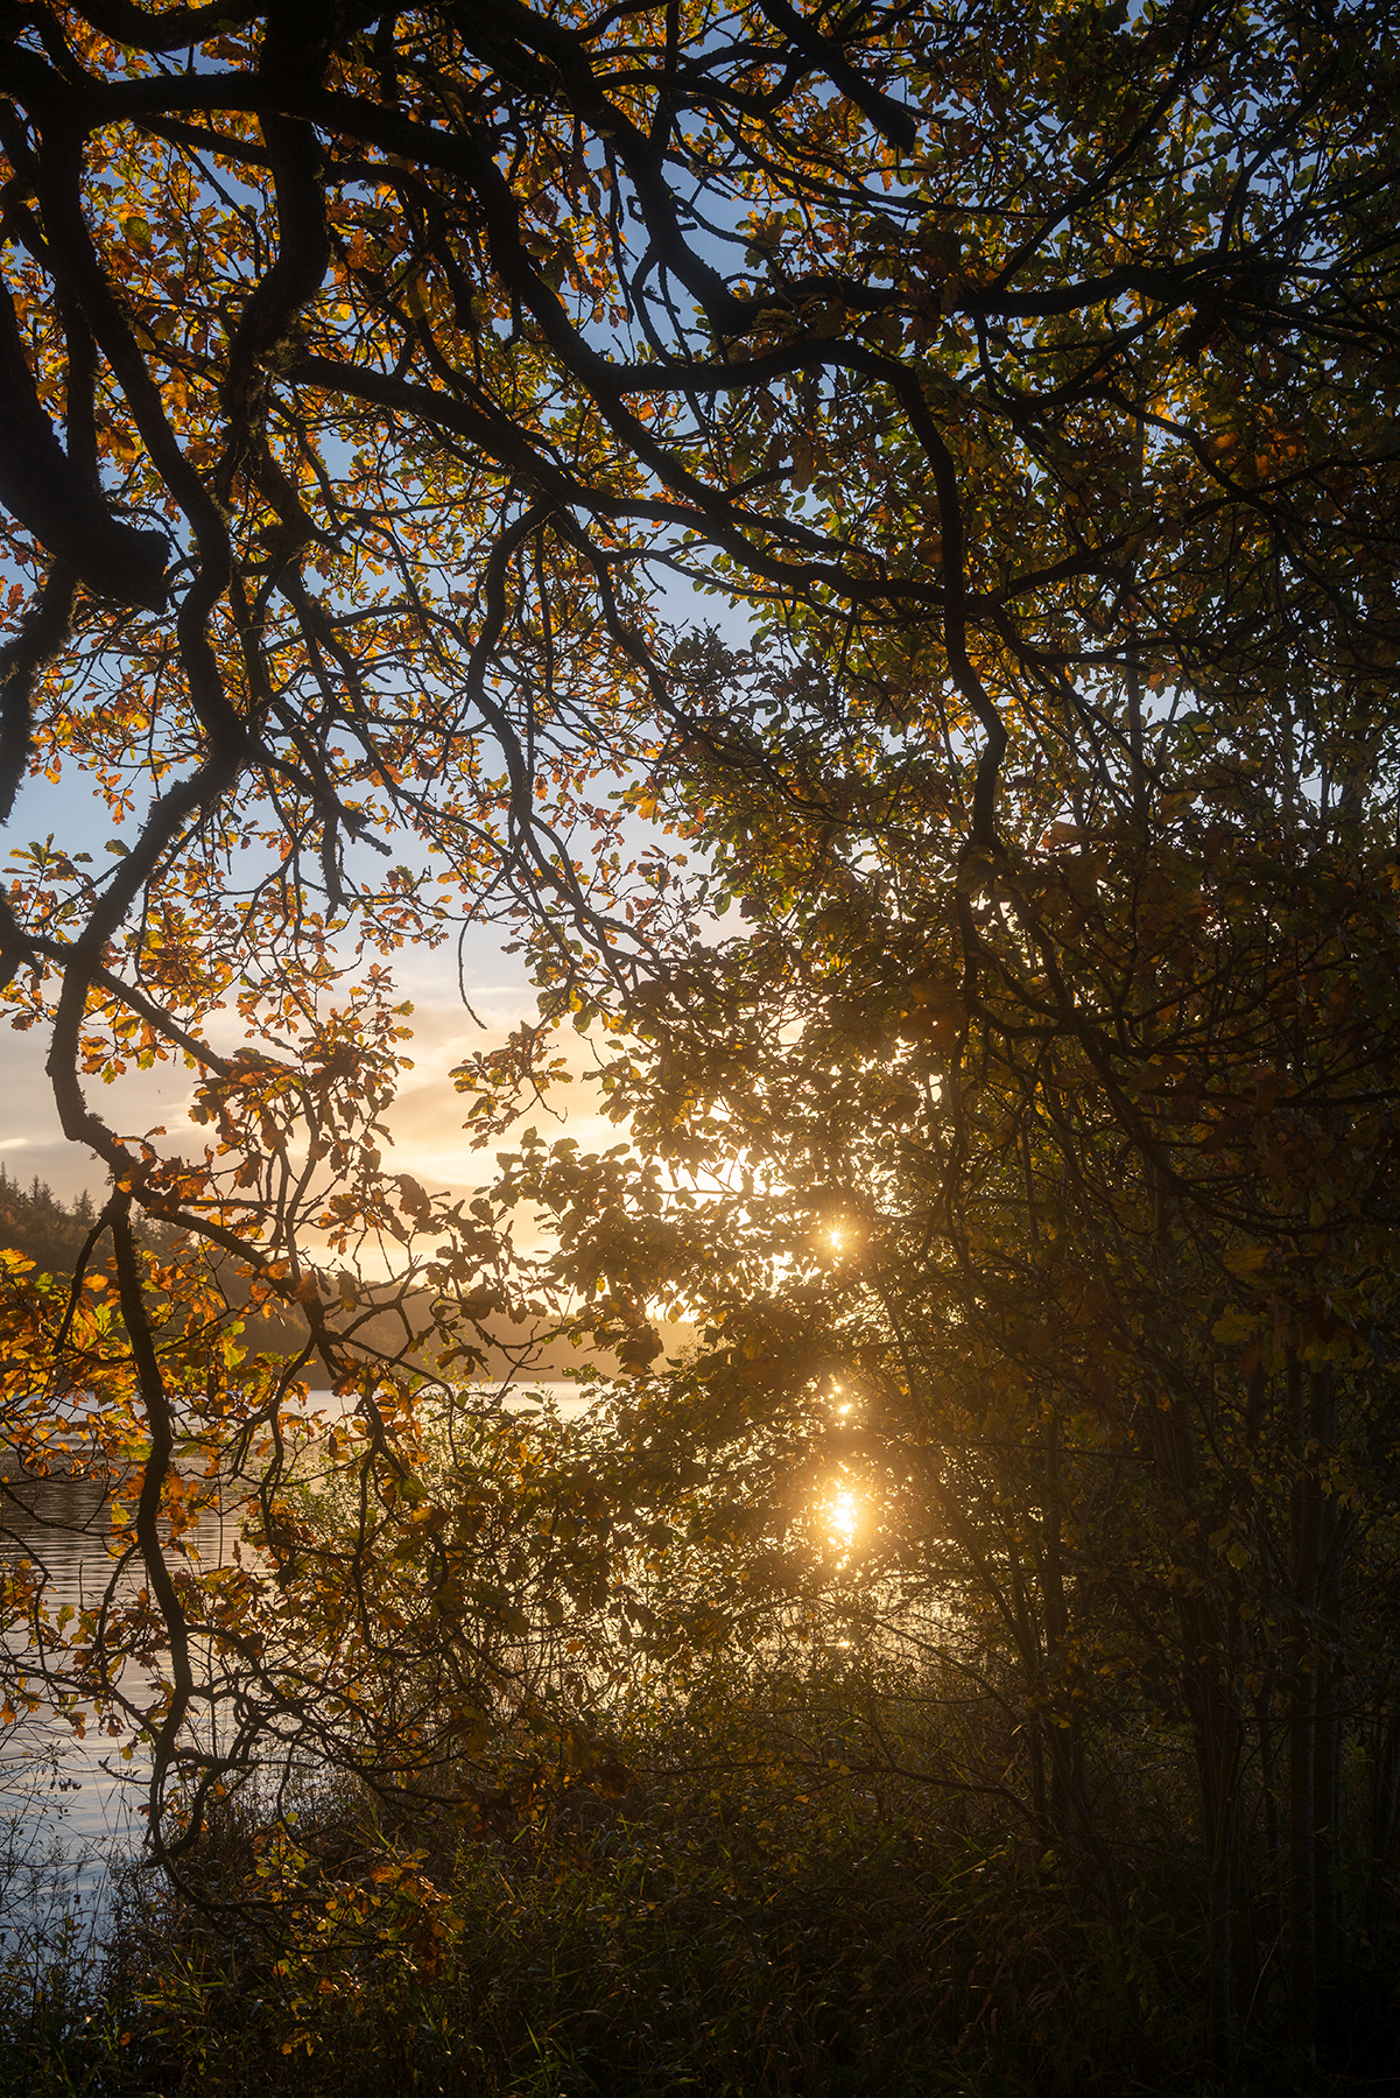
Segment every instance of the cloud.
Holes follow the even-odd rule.
[[[513,1027],[535,1015],[534,992],[499,953],[477,954],[478,963],[495,961],[495,971],[467,984],[471,1006],[484,1025],[476,1025],[454,993],[455,959],[438,952],[411,953],[395,971],[401,988],[413,1000],[412,1037],[402,1048],[413,1061],[387,1119],[393,1142],[385,1161],[391,1170],[411,1173],[427,1187],[459,1194],[474,1189],[494,1176],[496,1151],[513,1147],[513,1133],[475,1150],[464,1127],[471,1099],[455,1091],[450,1073],[467,1056],[504,1045]],[[37,1030],[0,1034],[0,1151],[26,1183],[36,1172],[64,1202],[104,1186],[106,1169],[86,1146],[65,1142],[44,1065],[48,1040]],[[164,1130],[152,1139],[164,1151],[202,1151],[209,1132],[189,1121],[193,1074],[179,1060],[143,1073],[129,1073],[109,1086],[86,1080],[92,1106],[124,1135]],[[545,1108],[535,1104],[520,1120],[519,1134],[533,1121],[544,1134],[573,1135],[583,1149],[603,1149],[620,1140],[617,1128],[597,1111],[597,1092],[585,1079],[591,1061],[587,1044],[566,1029],[562,1044],[573,1065],[574,1083],[557,1087]],[[241,1044],[243,1031],[231,1014],[224,1025],[212,1024],[208,1035],[222,1048]]]

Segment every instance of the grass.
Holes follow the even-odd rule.
[[[230,1805],[199,1846],[186,1889],[130,1885],[105,1967],[86,1972],[71,1958],[8,1973],[0,2091],[231,2098],[366,2098],[423,2092],[456,2098],[655,2098],[680,2091],[715,2098],[1071,2098],[1197,2098],[1201,1937],[1193,1905],[1196,1868],[1162,1768],[1107,1803],[1130,1900],[1126,1927],[1110,1929],[1087,1861],[1045,1852],[995,1797],[945,1790],[935,1780],[950,1754],[943,1708],[909,1699],[882,1712],[884,1763],[872,1762],[865,1690],[846,1670],[819,1680],[718,1681],[667,1715],[618,1732],[609,1761],[562,1784],[523,1779],[487,1804],[390,1817],[350,1787],[313,1793],[291,1825],[274,1825],[248,1799]],[[1245,2094],[1399,2088],[1386,2055],[1390,1998],[1357,1985],[1347,2011],[1369,2017],[1376,2047],[1322,2070],[1288,2055],[1261,2021],[1232,2087]]]

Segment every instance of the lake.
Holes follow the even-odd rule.
[[[7,1951],[13,1951],[16,1935],[55,1930],[67,1912],[82,1929],[90,1929],[106,1906],[111,1862],[138,1849],[143,1826],[138,1807],[144,1791],[144,1758],[139,1748],[123,1761],[131,1734],[114,1739],[91,1728],[80,1738],[66,1720],[43,1709],[0,1730],[0,1913]],[[4,1526],[0,1551],[7,1559],[26,1558],[44,1567],[51,1609],[92,1607],[101,1599],[115,1568],[106,1541],[101,1489],[69,1474],[24,1481],[11,1474],[5,1480]],[[202,1514],[189,1537],[204,1564],[223,1564],[238,1532],[231,1512]],[[134,1592],[145,1579],[137,1561],[122,1571],[118,1592]],[[140,1698],[142,1684],[129,1667],[122,1676],[123,1690]],[[6,1644],[14,1660],[31,1651],[13,1637]]]
[[[91,1729],[80,1739],[65,1718],[44,1709],[0,1729],[0,1952],[53,1940],[66,1930],[95,1940],[109,1912],[112,1864],[139,1852],[144,1832],[145,1754],[129,1733],[115,1739]],[[0,1529],[0,1558],[30,1560],[44,1567],[52,1612],[68,1603],[76,1610],[99,1603],[114,1573],[98,1487],[65,1473],[30,1481],[10,1472],[6,1473]],[[186,1536],[205,1568],[227,1563],[238,1535],[238,1493],[232,1490],[222,1511],[206,1510]],[[587,1407],[574,1385],[537,1382],[519,1387],[522,1408],[536,1392],[569,1413]],[[120,1588],[129,1594],[145,1584],[139,1561],[133,1560],[122,1573]],[[127,1671],[122,1689],[139,1700],[143,1683]],[[20,1661],[26,1649],[12,1637],[6,1642],[10,1659]],[[314,1394],[312,1402],[324,1406],[325,1394]]]

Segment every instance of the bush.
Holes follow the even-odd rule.
[[[967,1776],[968,1754],[950,1684],[829,1656],[808,1665],[716,1671],[657,1714],[614,1715],[609,1756],[580,1757],[571,1771],[516,1752],[503,1758],[495,1794],[407,1810],[345,1784],[323,1783],[277,1814],[245,1793],[219,1811],[175,1884],[130,1879],[104,1975],[89,1994],[61,1962],[10,2013],[3,2091],[199,2094],[204,2098],[376,2098],[384,2092],[494,2098],[651,2098],[670,2092],[812,2098],[860,2093],[1055,2098],[1197,2093],[1203,1930],[1191,1902],[1199,1865],[1182,1839],[1191,1793],[1170,1765],[1122,1747],[1123,1784],[1103,1805],[1116,1854],[1135,1861],[1125,1920],[1112,1926],[1092,1857],[1046,1855],[997,1790],[993,1769],[1006,1744],[984,1739],[982,1790]],[[1234,2088],[1261,2094],[1334,2087],[1257,2031]],[[1389,1998],[1379,1994],[1371,2023],[1383,2035]]]

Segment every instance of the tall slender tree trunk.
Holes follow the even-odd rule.
[[[1208,1599],[1195,1599],[1181,1606],[1182,1633],[1187,1655],[1194,1658],[1188,1689],[1198,1780],[1207,1885],[1207,2048],[1215,2073],[1226,2077],[1234,2066],[1237,2019],[1234,1984],[1239,1788],[1244,1742],[1243,1724],[1228,1689],[1218,1678],[1228,1648]]]
[[[1336,1979],[1340,1966],[1341,1915],[1340,1911],[1339,1838],[1341,1735],[1339,1684],[1330,1658],[1324,1662],[1316,1677],[1314,1776],[1314,1818],[1317,1848],[1315,1870],[1316,1936],[1319,1987],[1325,1992]]]
[[[1318,1635],[1321,1594],[1324,1506],[1318,1470],[1318,1376],[1306,1381],[1301,1363],[1291,1354],[1287,1370],[1289,1446],[1295,1471],[1292,1489],[1293,1599],[1293,1672],[1289,1716],[1289,1857],[1288,1870],[1290,2030],[1297,2045],[1311,2050],[1317,2042],[1319,1885],[1318,1746],[1320,1645]]]
[[[1376,1723],[1373,1739],[1370,1850],[1365,1919],[1368,1934],[1374,1942],[1382,1927],[1386,1905],[1386,1882],[1400,1816],[1400,1716],[1392,1713]]]
[[[1273,1956],[1283,1942],[1285,1926],[1283,1827],[1280,1811],[1278,1753],[1272,1709],[1272,1686],[1263,1688],[1256,1701],[1256,1734],[1262,1798],[1264,1866],[1261,1896],[1264,1907],[1265,1958]]]
[[[1340,1856],[1344,1665],[1343,1630],[1345,1565],[1350,1528],[1347,1512],[1319,1483],[1318,1662],[1316,1673],[1316,1739],[1314,1773],[1314,1812],[1317,1846],[1316,1880],[1318,1977],[1320,1989],[1330,1996],[1342,1971],[1342,1923]],[[1319,1458],[1336,1450],[1338,1438],[1336,1371],[1329,1363],[1315,1371],[1311,1380],[1310,1429]]]
[[[1317,1965],[1315,1703],[1311,1655],[1302,1656],[1292,1693],[1289,1723],[1289,1843],[1288,1876],[1290,2027],[1295,2043],[1310,2050],[1316,2040]]]
[[[1209,1965],[1208,2014],[1211,2059],[1218,2074],[1228,2077],[1234,2065],[1236,2022],[1233,1991],[1235,1899],[1234,1868],[1235,1846],[1235,1796],[1231,1786],[1231,1797],[1218,1803],[1219,1810],[1210,1836],[1211,1864],[1208,1952]]]

